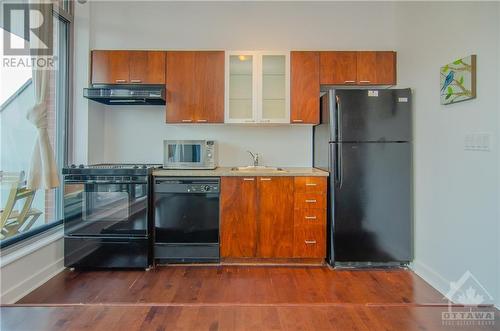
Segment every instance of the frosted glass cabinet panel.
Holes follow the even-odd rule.
[[[233,53],[229,55],[228,59],[226,82],[228,88],[227,99],[228,97],[226,116],[226,122],[240,122],[253,121],[256,96],[256,92],[254,88],[255,80],[254,74],[256,65],[255,58],[252,54],[237,54]]]
[[[228,52],[226,56],[226,117],[225,122],[230,123],[289,123],[289,92],[290,88],[289,75],[290,68],[289,59],[289,52]]]
[[[289,116],[286,102],[287,100],[287,59],[286,55],[262,55],[262,113],[261,119],[275,122],[279,121],[288,122],[288,116]]]

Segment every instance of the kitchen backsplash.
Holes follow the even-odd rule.
[[[144,107],[100,107],[90,101],[89,108],[95,108],[92,115],[104,122],[102,133],[93,129],[92,135],[96,137],[95,141],[99,141],[98,136],[102,134],[103,145],[94,144],[89,146],[94,162],[152,162],[163,163],[163,139],[212,139],[217,141],[219,145],[219,166],[251,165],[252,160],[247,150],[261,154],[261,161],[262,165],[308,167],[312,165],[312,126],[293,126],[285,125],[277,126],[259,127],[239,125],[165,125],[165,108],[152,106]]]

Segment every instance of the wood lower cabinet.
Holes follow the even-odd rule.
[[[257,214],[258,234],[257,257],[270,258],[286,258],[292,256],[293,252],[293,200],[294,184],[293,177],[257,177],[258,199],[258,210]]]
[[[224,89],[225,91],[224,78],[225,60],[223,51],[169,51],[167,55],[167,72],[166,76],[167,86],[167,98],[166,123],[224,123]]]
[[[221,212],[220,251],[221,257],[255,257],[257,250],[257,224],[256,220],[257,214],[257,182],[255,177],[222,177],[221,182]]]
[[[292,124],[319,124],[319,106],[320,84],[320,59],[319,52],[307,51],[293,51],[291,54],[291,80],[290,84],[291,90],[291,107],[290,120]]]
[[[293,258],[322,258],[326,257],[326,237],[327,179],[324,177],[295,177],[294,212],[294,241]]]
[[[272,177],[222,177],[221,182],[221,258],[226,259],[257,259],[261,261],[279,259],[304,259],[311,258],[320,261],[326,257],[326,177],[286,177],[274,176]],[[316,200],[313,204],[304,200]]]

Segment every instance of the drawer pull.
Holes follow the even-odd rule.
[[[203,122],[204,123],[209,121],[205,119],[200,119],[196,121],[199,122]]]
[[[182,122],[186,123],[191,122],[193,121],[190,119],[183,119]]]
[[[271,178],[262,178],[259,180],[264,181],[271,181]]]
[[[315,203],[318,201],[315,199],[306,199],[305,202],[308,203]]]
[[[315,216],[305,216],[305,219],[310,220],[315,220],[318,218]]]
[[[123,79],[118,79],[117,78],[116,83],[124,83],[127,81]]]
[[[316,244],[317,243],[316,240],[305,240],[305,244]]]
[[[139,79],[133,79],[132,78],[131,83],[140,83],[143,82]]]
[[[347,80],[343,82],[346,84],[353,84],[356,82],[353,80]]]
[[[365,83],[369,83],[372,81],[368,80],[360,80],[360,83],[363,83],[361,84]]]
[[[303,120],[301,119],[295,119],[293,120],[292,121],[292,122],[299,123],[303,122]]]
[[[317,186],[317,184],[315,183],[306,183],[306,186]]]
[[[254,181],[254,178],[243,178],[244,181]]]

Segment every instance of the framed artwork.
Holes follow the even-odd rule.
[[[445,105],[455,103],[472,99],[476,97],[476,55],[471,55],[457,60],[445,65],[440,68],[440,88],[441,86],[440,95],[441,104]]]

